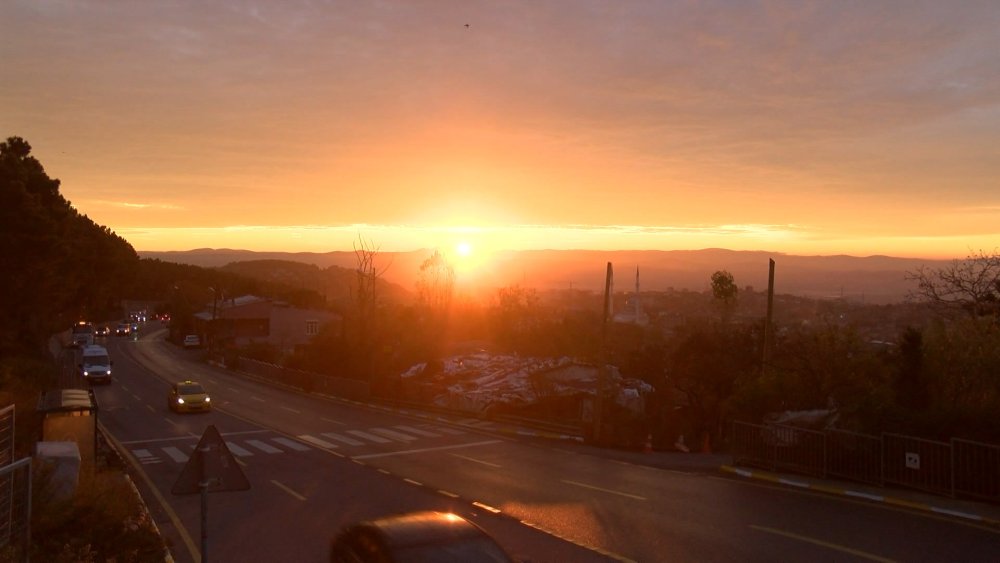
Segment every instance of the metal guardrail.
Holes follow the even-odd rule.
[[[831,476],[878,485],[896,485],[948,496],[962,496],[1000,503],[1000,446],[959,439],[943,442],[887,433],[877,436],[834,430],[822,432],[783,425],[763,425],[735,422],[731,436],[734,465],[744,465],[824,477]]]

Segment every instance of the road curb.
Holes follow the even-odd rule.
[[[877,494],[866,491],[815,483],[802,479],[798,479],[764,471],[739,468],[728,465],[723,465],[719,468],[721,472],[745,478],[764,481],[787,486],[857,499],[936,514],[954,517],[979,523],[1000,527],[1000,520],[971,512],[895,497]]]

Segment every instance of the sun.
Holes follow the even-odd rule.
[[[461,241],[456,244],[455,251],[458,256],[463,258],[467,258],[471,256],[473,252],[473,247],[469,242],[465,241]]]

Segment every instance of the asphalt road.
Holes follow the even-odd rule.
[[[101,421],[127,451],[145,477],[137,479],[177,560],[194,561],[199,548],[199,495],[175,496],[169,492],[202,432],[210,423],[220,430],[251,483],[251,491],[210,494],[208,517],[209,559],[220,561],[323,561],[331,534],[354,520],[416,509],[452,510],[482,525],[514,554],[534,562],[630,560],[639,561],[995,561],[1000,550],[1000,530],[907,510],[755,484],[712,473],[655,467],[615,460],[596,449],[511,437],[484,423],[409,416],[369,406],[312,397],[262,384],[198,362],[198,352],[180,350],[152,332],[137,340],[112,339],[107,342],[115,363],[115,382],[97,389]],[[199,379],[210,391],[217,409],[210,414],[178,415],[166,410],[168,380]]]

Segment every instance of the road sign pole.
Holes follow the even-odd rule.
[[[208,542],[207,531],[208,489],[208,480],[204,480],[199,484],[201,491],[200,490],[201,500],[201,563],[208,563]]]

